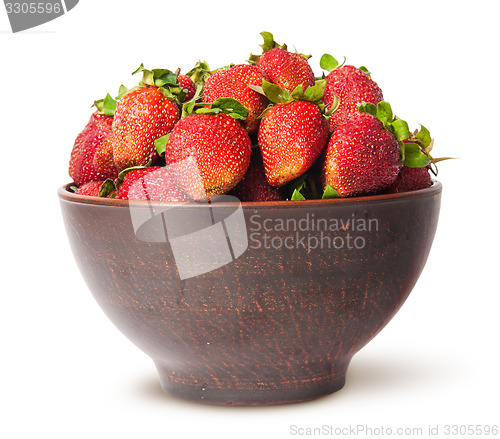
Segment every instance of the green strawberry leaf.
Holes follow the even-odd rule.
[[[263,43],[263,44],[259,46],[262,47],[264,53],[276,47],[276,43],[275,43],[273,34],[269,32],[264,31],[259,34],[263,37],[264,42]]]
[[[307,199],[301,194],[299,190],[295,189],[291,197],[291,201],[302,201]]]
[[[249,110],[242,104],[237,100],[233,98],[219,98],[212,104],[212,108],[216,107],[220,109],[227,114],[232,115],[232,117],[239,116],[238,118],[244,119],[248,116]]]
[[[118,97],[117,95],[116,100],[119,100],[124,96],[130,91],[127,87],[122,84],[120,87],[118,93]]]
[[[359,70],[363,71],[366,74],[371,77],[371,73],[365,66],[361,66],[360,68],[359,66]]]
[[[159,87],[163,87],[166,85],[172,87],[179,87],[178,75],[175,73],[165,69],[153,69],[154,84]]]
[[[272,102],[280,104],[289,102],[291,98],[290,93],[286,90],[283,89],[277,85],[267,81],[263,79],[262,85],[262,89],[266,97]]]
[[[337,190],[331,186],[329,185],[327,185],[323,193],[322,198],[323,199],[330,199],[339,198],[340,196]]]
[[[397,118],[388,125],[393,129],[393,133],[398,141],[401,141],[408,138],[411,135],[407,122],[401,119]]]
[[[186,117],[187,116],[194,113],[194,110],[200,97],[203,90],[203,84],[199,83],[196,90],[195,94],[192,99],[182,105],[182,117]]]
[[[162,87],[178,87],[179,84],[178,79],[178,74],[167,69],[154,69],[150,70],[145,68],[142,63],[137,70],[131,74],[142,73],[143,77],[139,85],[147,86]]]
[[[198,60],[194,67],[186,74],[196,85],[203,84],[211,73],[210,68],[207,62]]]
[[[71,185],[69,188],[73,193],[77,191],[75,190],[78,190],[78,187],[75,185]]]
[[[111,97],[109,93],[108,93],[105,98],[103,102],[103,113],[107,116],[114,116],[117,105],[117,101]]]
[[[154,142],[156,150],[159,155],[159,156],[163,156],[165,154],[166,146],[167,143],[170,135],[170,133],[167,134],[155,140]]]
[[[332,56],[332,55],[324,53],[326,54],[323,54],[320,60],[320,67],[324,70],[330,72],[338,67],[339,65],[338,61]]]
[[[379,120],[385,125],[390,124],[393,120],[394,118],[392,110],[390,105],[388,102],[382,101],[377,106],[376,111],[376,115]]]
[[[144,64],[142,62],[141,64],[133,73],[132,71],[132,75],[136,74],[145,70]]]
[[[362,102],[358,104],[358,111],[361,113],[368,113],[374,115],[372,116],[377,116],[377,106],[376,106],[372,103],[366,102]]]
[[[300,100],[303,96],[304,98],[304,92],[303,87],[300,83],[292,92],[291,94],[291,98],[295,100]]]
[[[311,86],[306,89],[304,93],[304,100],[306,100],[310,102],[317,102],[321,101],[325,92],[326,88],[326,80],[317,80],[314,86]]]
[[[421,144],[424,149],[426,149],[431,145],[432,139],[429,130],[422,125],[421,124],[421,128],[417,133],[415,137],[420,140]]]
[[[421,150],[420,144],[412,143],[404,143],[404,154],[403,165],[413,168],[418,168],[427,166],[431,163],[431,159],[425,154]]]
[[[101,185],[99,189],[98,196],[100,197],[107,198],[116,188],[115,182],[111,179],[106,179]]]
[[[93,106],[95,106],[99,114],[103,114],[107,116],[113,117],[116,109],[117,103],[117,101],[111,97],[109,93],[108,93],[104,99],[102,99],[95,101]]]
[[[249,114],[249,110],[242,104],[237,100],[233,98],[218,98],[215,102],[211,103],[194,103],[193,107],[198,106],[202,106],[202,108],[197,109],[195,112],[198,114],[217,114],[224,113],[236,119],[241,120],[246,118]]]

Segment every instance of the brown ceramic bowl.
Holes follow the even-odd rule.
[[[347,367],[354,354],[371,340],[391,319],[402,305],[414,286],[426,262],[437,226],[442,186],[438,181],[430,187],[420,191],[345,199],[289,202],[228,202],[178,205],[94,198],[76,195],[68,191],[68,185],[58,190],[67,231],[76,261],[93,295],[106,314],[125,335],[154,360],[165,392],[184,399],[210,403],[247,405],[288,403],[308,400],[337,391],[344,386]],[[208,216],[213,226],[211,233],[205,220]]]

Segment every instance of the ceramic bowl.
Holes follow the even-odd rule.
[[[97,302],[116,326],[155,362],[164,392],[184,399],[217,404],[252,405],[300,402],[335,392],[344,386],[346,372],[351,358],[387,324],[406,300],[425,265],[437,227],[442,186],[434,181],[431,187],[413,192],[331,200],[276,202],[242,202],[225,199],[215,203],[168,204],[85,197],[69,192],[69,185],[60,188],[58,192],[68,236],[78,266]]]

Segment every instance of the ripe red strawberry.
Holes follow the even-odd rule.
[[[178,74],[177,78],[180,86],[183,89],[187,91],[186,95],[183,100],[182,102],[186,102],[192,99],[194,96],[196,92],[196,86],[189,76],[181,74]]]
[[[278,104],[270,108],[261,122],[258,135],[258,141],[262,153],[267,181],[272,186],[281,186],[298,177],[308,170],[324,149],[327,143],[329,133],[327,121],[322,115],[317,105],[311,102],[301,101],[294,101],[287,104]]]
[[[242,126],[233,118],[225,114],[192,114],[179,121],[171,132],[165,147],[166,165],[175,167],[178,178],[187,193],[194,199],[202,199],[207,196],[226,193],[234,187],[243,177],[249,165],[251,153],[251,144],[249,136]]]
[[[395,181],[388,190],[389,193],[395,193],[412,191],[429,187],[432,183],[431,177],[429,171],[431,168],[430,164],[419,167],[414,167],[416,164],[421,165],[426,163],[425,158],[434,162],[442,160],[441,158],[436,160],[429,156],[433,143],[429,131],[422,125],[420,130],[416,130],[411,136],[402,141],[406,148],[411,147],[425,156],[419,158],[424,160],[421,164],[415,162],[410,166],[403,165]],[[410,150],[405,150],[405,155],[411,154]]]
[[[368,194],[375,194],[388,188],[395,180],[401,167],[400,146],[396,138],[375,115],[367,113],[355,113],[337,127],[333,133],[327,146],[323,168],[323,177],[324,189],[328,185],[335,189],[341,197]]]
[[[279,47],[275,47],[261,55],[256,64],[257,66],[269,76],[270,81],[291,93],[298,85],[302,85],[304,91],[307,87],[315,85],[315,78],[314,73],[309,64],[307,59],[302,55],[298,53],[289,52]]]
[[[340,122],[344,120],[350,115],[358,111],[358,105],[362,102],[372,103],[376,105],[383,100],[383,96],[382,91],[377,84],[369,75],[362,70],[350,65],[346,65],[333,69],[326,77],[327,83],[325,92],[323,98],[323,102],[329,107],[336,102],[338,97],[338,107],[329,120],[330,124],[335,128]]]
[[[98,197],[100,188],[104,181],[92,181],[86,183],[78,188],[75,192],[76,194],[88,196]]]
[[[389,187],[388,192],[391,193],[397,193],[417,190],[426,188],[432,185],[432,181],[429,172],[430,166],[417,168],[412,168],[407,166],[403,166],[393,184]]]
[[[93,164],[97,172],[104,176],[113,180],[117,178],[119,173],[114,162],[113,155],[113,135],[111,134],[98,146],[95,152],[93,160]]]
[[[286,199],[283,189],[270,186],[266,179],[265,172],[261,155],[258,149],[254,148],[249,167],[242,181],[233,189],[232,194],[237,197],[240,201],[281,201]]]
[[[117,104],[113,126],[113,155],[116,166],[120,171],[130,167],[146,165],[150,161],[158,157],[155,147],[154,141],[169,132],[180,117],[180,113],[176,104],[166,97],[158,88],[151,87],[137,89],[126,94]]]
[[[249,110],[249,114],[243,123],[243,125],[250,135],[257,132],[260,121],[258,118],[268,105],[268,99],[261,94],[249,88],[247,85],[251,85],[262,86],[263,80],[271,81],[269,77],[257,67],[249,65],[240,64],[227,69],[222,69],[215,72],[209,76],[205,83],[203,91],[203,102],[214,102],[219,98],[227,97],[236,99],[240,102]]]
[[[111,128],[113,121],[113,117],[109,117],[96,112],[92,114],[88,123],[82,132],[76,138],[71,154],[69,166],[69,175],[78,187],[90,181],[103,180],[112,176],[101,173],[95,169],[93,162],[95,151],[111,133]]]
[[[149,167],[130,171],[126,174],[122,183],[116,195],[116,199],[143,200],[169,202],[177,202],[188,201],[187,196],[179,187],[172,172],[164,167]]]
[[[251,61],[256,62],[256,66],[267,74],[271,82],[290,93],[298,86],[302,85],[303,90],[315,84],[315,76],[308,62],[308,57],[301,54],[287,51],[287,45],[280,45],[274,41],[272,33],[267,32],[261,32],[264,42],[261,46],[263,50],[263,54],[259,56],[250,55]]]

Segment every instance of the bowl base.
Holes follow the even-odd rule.
[[[236,381],[223,383],[219,380],[210,380],[198,379],[194,377],[178,377],[170,370],[162,365],[156,364],[160,378],[162,389],[166,394],[188,401],[219,405],[234,405],[245,406],[286,404],[304,402],[319,398],[333,393],[343,388],[345,384],[345,371],[327,376],[312,378],[295,382],[285,381],[271,385],[267,385],[263,383],[246,381],[241,383]]]

